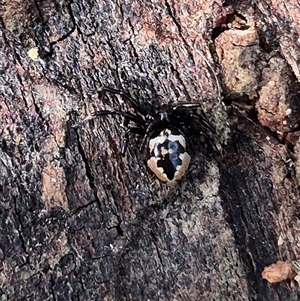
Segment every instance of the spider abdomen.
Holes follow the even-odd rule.
[[[171,129],[165,129],[159,133],[159,135],[149,140],[150,157],[147,163],[149,167],[161,181],[166,182],[167,186],[174,187],[185,173],[188,168],[191,159],[190,155],[186,151],[186,142],[185,137]]]

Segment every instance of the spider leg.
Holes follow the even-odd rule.
[[[189,115],[189,117],[194,118],[198,120],[212,132],[215,133],[215,129],[205,117],[193,112],[192,111]],[[180,103],[173,107],[173,111],[178,110],[185,108],[194,109],[201,107],[201,105],[200,104],[190,103]]]
[[[195,147],[190,134],[188,128],[183,124],[182,126],[181,124],[181,129],[183,129],[179,132],[182,134],[183,134],[183,136],[187,138],[188,142],[189,145],[191,149],[193,154],[195,154]]]
[[[196,119],[200,122],[206,127],[213,133],[217,133],[216,132],[215,128],[211,124],[206,118],[200,115],[194,113],[190,113],[189,115],[191,118],[195,118]]]
[[[144,120],[138,116],[133,114],[129,112],[125,112],[115,109],[111,110],[106,110],[96,111],[81,121],[82,123],[92,119],[100,116],[113,115],[119,115],[124,117],[138,124],[143,125],[145,124]]]
[[[146,129],[139,149],[141,154],[142,153],[143,153],[149,136],[152,131],[152,130],[154,126],[157,122],[151,122]]]
[[[177,110],[184,108],[196,108],[194,109],[201,107],[201,105],[197,103],[180,103],[172,107],[172,108],[174,111]]]
[[[146,128],[145,132],[144,130],[144,134],[140,147],[140,153],[143,153],[147,142],[149,137],[152,132],[154,127],[161,122],[160,118],[151,121]]]
[[[143,135],[145,131],[141,128],[135,127],[129,127],[125,132],[122,143],[121,148],[121,155],[124,156],[127,150],[129,142],[129,134],[132,133],[140,135]]]
[[[102,87],[100,91],[99,91],[100,93],[107,92],[117,95],[119,95],[126,100],[130,102],[130,103],[134,108],[137,111],[144,116],[146,116],[148,113],[145,109],[141,107],[137,100],[136,100],[126,93],[124,91],[111,88],[107,87]]]
[[[200,131],[199,134],[205,137],[207,140],[209,144],[209,145],[213,151],[217,154],[221,154],[220,153],[218,149],[212,139],[204,132]]]

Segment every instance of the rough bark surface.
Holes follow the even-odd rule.
[[[260,276],[263,268],[279,260],[291,262],[300,258],[299,164],[299,48],[300,4],[296,1],[117,1],[6,1],[0,0],[0,135],[0,300],[299,300],[300,294],[296,281],[291,280],[271,285]],[[102,85],[125,89],[142,103],[151,104],[159,94],[162,102],[190,101],[200,103],[217,130],[214,137],[222,158],[209,157],[201,150],[193,157],[191,166],[179,189],[170,189],[156,179],[146,168],[143,156],[137,152],[140,140],[134,136],[125,157],[120,156],[120,142],[124,129],[120,126],[122,118],[112,117],[95,119],[76,128],[78,122],[94,111],[105,108],[126,107],[120,98],[107,95],[99,99],[97,91]]]

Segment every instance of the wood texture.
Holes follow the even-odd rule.
[[[294,300],[299,300],[300,292],[294,279],[271,285],[260,274],[265,267],[279,260],[290,262],[300,258],[299,223],[299,101],[299,3],[295,1],[183,1],[179,2],[143,1],[16,1],[0,2],[0,138],[0,300]],[[120,140],[125,130],[120,126],[123,118],[111,117],[98,119],[76,126],[87,115],[102,108],[127,107],[118,97],[106,96],[99,99],[97,91],[102,85],[125,89],[143,104],[152,106],[157,102],[200,102],[207,116],[216,127],[218,133],[214,137],[222,157],[210,157],[201,148],[193,158],[191,166],[179,189],[169,189],[158,181],[145,166],[143,155],[138,153],[139,139],[133,136],[126,157],[120,156]]]

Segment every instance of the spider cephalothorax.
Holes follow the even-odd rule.
[[[173,187],[179,182],[188,168],[191,158],[187,151],[187,145],[194,153],[194,148],[191,136],[195,134],[205,136],[211,147],[216,150],[215,145],[208,135],[199,129],[199,123],[210,131],[214,133],[215,131],[213,127],[204,116],[198,114],[197,110],[200,106],[199,104],[189,103],[170,104],[148,109],[144,107],[137,101],[122,91],[109,88],[102,88],[101,92],[108,92],[119,95],[132,106],[133,112],[120,110],[116,109],[97,111],[83,120],[84,121],[100,116],[117,114],[124,117],[127,127],[125,132],[121,149],[121,154],[124,155],[128,146],[130,133],[138,134],[143,136],[140,147],[140,152],[144,152],[147,141],[149,148],[149,158],[147,161],[148,166],[161,181],[165,182],[168,186]],[[133,127],[130,122],[134,123]]]

